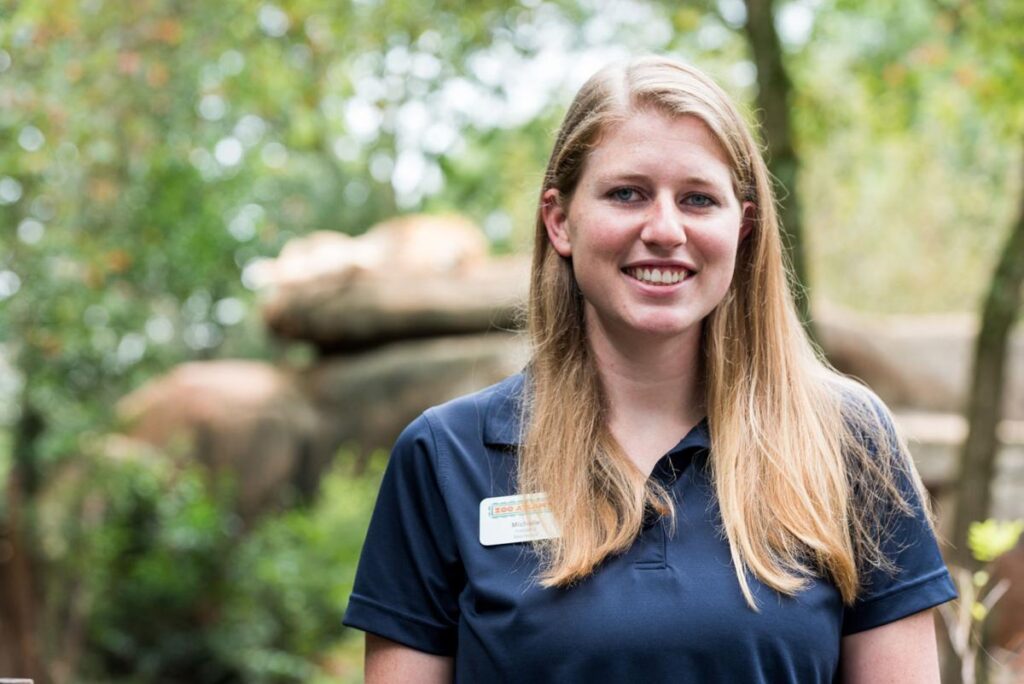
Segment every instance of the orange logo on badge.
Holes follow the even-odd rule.
[[[548,505],[546,495],[542,493],[487,498],[480,502],[480,543],[489,546],[546,539],[558,536],[559,532]]]

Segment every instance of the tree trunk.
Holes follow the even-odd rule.
[[[45,681],[37,640],[38,598],[33,580],[34,554],[26,531],[25,500],[30,500],[38,485],[36,446],[44,428],[43,417],[30,402],[28,390],[33,373],[25,371],[25,385],[22,391],[21,414],[15,426],[12,446],[13,464],[5,486],[4,514],[0,519],[0,667],[2,675],[36,679],[37,684]],[[26,350],[23,354],[30,355],[32,351]]]
[[[0,545],[4,553],[0,560],[0,665],[5,673],[16,677],[34,679],[38,684],[44,681],[36,638],[36,604],[31,573],[31,562],[22,532],[24,522],[21,515],[22,507],[20,485],[16,474],[11,474],[6,490],[6,520],[0,521]]]
[[[971,555],[967,542],[969,524],[988,517],[991,499],[990,485],[994,475],[999,444],[997,434],[1005,383],[1008,340],[1020,308],[1022,287],[1024,283],[1024,189],[1022,189],[1019,216],[1003,248],[987,294],[975,347],[972,383],[966,409],[968,435],[960,455],[958,485],[953,533],[954,563],[975,569],[978,565]]]
[[[6,675],[44,681],[36,638],[37,597],[32,579],[33,554],[26,533],[25,498],[38,482],[35,467],[35,445],[42,431],[42,417],[33,408],[28,399],[28,381],[23,392],[22,414],[14,428],[13,465],[4,488],[5,500],[5,516],[0,519],[0,667]]]
[[[800,316],[808,332],[813,332],[810,321],[808,291],[808,278],[802,233],[801,211],[797,184],[799,163],[793,144],[790,104],[792,96],[792,85],[783,63],[781,46],[774,22],[773,0],[745,0],[747,19],[745,28],[757,72],[757,101],[759,117],[768,150],[768,166],[775,180],[786,257],[792,269],[794,296]]]

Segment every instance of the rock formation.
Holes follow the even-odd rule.
[[[527,358],[526,342],[516,333],[527,291],[529,263],[527,256],[488,258],[484,235],[465,218],[414,215],[387,221],[356,238],[322,231],[288,242],[278,258],[261,263],[253,276],[261,285],[261,311],[268,329],[281,340],[303,340],[318,349],[318,358],[306,369],[289,374],[262,363],[213,361],[188,364],[153,382],[121,402],[133,433],[161,445],[172,444],[174,434],[187,434],[191,452],[214,468],[237,471],[245,511],[260,511],[289,483],[300,492],[312,492],[321,473],[344,444],[361,459],[374,448],[388,448],[403,427],[428,406],[484,386],[522,368]],[[965,395],[975,325],[969,317],[870,317],[819,306],[816,322],[825,353],[837,368],[866,382],[894,409],[957,416]],[[1024,421],[1024,334],[1012,339],[1010,390],[1006,398],[1006,417]],[[937,484],[949,475],[936,473],[930,480]]]

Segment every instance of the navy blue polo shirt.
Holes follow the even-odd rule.
[[[489,388],[426,411],[403,432],[393,450],[370,525],[344,623],[428,653],[454,657],[456,682],[758,682],[829,683],[836,677],[842,636],[889,623],[956,597],[955,590],[916,499],[917,517],[902,516],[884,546],[900,570],[894,575],[872,572],[863,594],[853,606],[845,607],[835,586],[822,578],[794,597],[785,597],[751,577],[750,583],[761,612],[751,610],[742,596],[723,532],[708,468],[710,444],[706,423],[699,424],[659,461],[652,474],[672,492],[678,510],[674,533],[663,519],[651,519],[626,553],[605,560],[592,576],[570,588],[543,588],[535,581],[537,559],[528,543],[482,546],[479,534],[480,500],[515,493],[515,449],[519,439],[519,399],[525,382],[520,374]]]

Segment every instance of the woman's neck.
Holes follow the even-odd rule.
[[[700,349],[702,332],[698,329],[670,337],[617,335],[602,326],[599,321],[589,318],[587,332],[596,367],[602,382],[609,408],[609,427],[616,439],[631,458],[645,472],[705,415]]]

